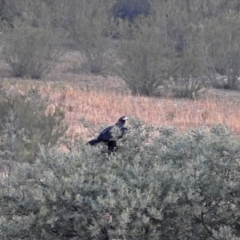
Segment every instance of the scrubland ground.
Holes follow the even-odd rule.
[[[174,126],[177,130],[182,132],[204,125],[208,127],[217,124],[226,124],[236,134],[240,133],[240,110],[239,106],[240,100],[240,95],[237,91],[218,90],[214,89],[208,90],[204,96],[199,99],[195,100],[164,98],[160,98],[136,96],[132,96],[126,85],[121,79],[114,76],[103,77],[87,73],[79,69],[81,58],[77,51],[68,51],[61,59],[55,68],[43,80],[33,80],[16,78],[12,78],[8,66],[2,61],[0,65],[0,74],[2,85],[7,88],[17,89],[23,92],[27,89],[33,87],[39,87],[44,95],[49,93],[49,108],[51,109],[60,103],[66,114],[66,121],[69,125],[68,134],[73,137],[80,136],[84,138],[89,138],[89,130],[85,128],[79,119],[83,118],[89,122],[96,130],[102,125],[111,125],[122,115],[139,118],[147,124],[155,126]]]

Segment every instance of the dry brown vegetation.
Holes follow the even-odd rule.
[[[2,63],[2,70],[0,73],[2,76],[2,83],[5,87],[18,89],[19,91],[23,91],[33,86],[39,86],[43,93],[50,95],[49,107],[54,108],[59,102],[66,113],[66,120],[70,127],[69,134],[73,136],[80,135],[86,138],[90,137],[89,132],[81,123],[79,119],[83,117],[93,125],[97,129],[102,125],[107,125],[112,124],[122,115],[139,118],[148,124],[156,126],[174,126],[180,131],[184,131],[198,127],[202,125],[211,126],[215,124],[227,124],[234,133],[240,133],[240,111],[239,107],[240,99],[240,94],[236,92],[210,90],[203,98],[197,100],[169,99],[151,98],[131,95],[122,81],[114,77],[102,77],[73,71],[73,66],[78,61],[75,53],[67,53],[53,71],[41,81],[22,79],[12,79],[8,73],[7,66]]]
[[[158,99],[120,94],[112,92],[112,93],[107,92],[93,91],[86,92],[79,89],[69,88],[65,88],[64,94],[60,91],[55,91],[52,97],[52,103],[62,101],[66,114],[66,118],[70,126],[70,132],[80,134],[85,133],[85,129],[83,127],[78,121],[79,118],[83,117],[96,126],[103,124],[113,124],[119,116],[124,115],[132,117],[138,117],[146,123],[156,126],[168,125],[176,127],[180,131],[185,131],[202,125],[211,126],[219,123],[228,125],[234,132],[240,132],[240,124],[239,120],[240,116],[240,112],[238,106],[238,102],[232,99],[214,97],[193,101],[189,100],[169,99]]]

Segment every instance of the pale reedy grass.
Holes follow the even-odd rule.
[[[147,124],[155,126],[171,126],[176,127],[178,131],[182,132],[190,129],[194,129],[203,125],[210,127],[216,124],[223,124],[228,125],[233,132],[238,133],[240,132],[240,110],[238,107],[238,101],[216,97],[213,96],[208,98],[192,101],[193,100],[167,99],[151,98],[139,96],[134,96],[127,94],[120,94],[113,92],[91,91],[83,91],[79,89],[75,89],[67,86],[64,90],[54,90],[51,94],[51,103],[54,105],[60,102],[66,114],[66,120],[70,127],[69,130],[69,134],[74,135],[79,135],[87,138],[89,132],[78,120],[83,117],[98,129],[102,125],[109,125],[114,124],[119,117],[123,115],[139,118]]]
[[[211,95],[202,99],[197,100],[152,98],[139,96],[135,96],[125,93],[118,93],[115,91],[106,91],[102,89],[96,90],[82,90],[81,87],[62,82],[60,83],[55,82],[51,83],[41,82],[36,82],[28,80],[18,80],[11,84],[11,88],[17,89],[18,91],[23,92],[32,87],[36,87],[40,88],[43,95],[49,95],[49,109],[52,110],[59,104],[60,104],[65,113],[66,121],[69,125],[69,129],[68,134],[73,137],[77,136],[81,136],[86,139],[90,137],[90,131],[83,126],[79,119],[84,117],[97,131],[101,125],[111,125],[115,123],[120,116],[125,115],[132,117],[136,117],[148,124],[155,126],[174,126],[178,131],[182,132],[199,127],[203,125],[210,127],[216,124],[227,124],[234,134],[240,133],[240,110],[239,106],[240,100],[240,92],[238,98]],[[8,86],[11,81],[8,80]]]

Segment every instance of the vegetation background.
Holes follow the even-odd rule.
[[[236,0],[206,0],[200,1],[182,0],[90,0],[0,0],[1,29],[0,74],[1,79],[0,102],[0,239],[205,239],[240,239],[239,184],[239,169],[240,149],[239,142],[240,122],[239,98],[240,40],[240,2]],[[127,127],[131,130],[119,143],[119,150],[108,156],[105,146],[90,147],[86,145],[87,139],[94,136],[106,125],[114,123],[122,115],[131,116]]]

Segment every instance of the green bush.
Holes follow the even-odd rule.
[[[115,1],[96,0],[88,1],[89,0],[80,1],[74,0],[70,0],[68,8],[68,16],[67,27],[69,34],[69,36],[73,43],[76,49],[80,51],[82,64],[81,68],[95,74],[100,74],[108,70],[115,63],[116,59],[114,45],[112,41],[112,36],[115,33],[110,31],[113,30],[113,21],[110,16],[110,10]]]
[[[205,44],[203,31],[204,27],[202,23],[206,11],[207,12],[209,7],[208,4],[204,5],[201,1],[197,2],[181,2],[176,0],[170,1],[162,1],[152,0],[152,9],[156,24],[161,27],[161,31],[162,37],[165,41],[168,48],[165,54],[171,63],[171,67],[167,70],[169,77],[164,80],[164,89],[168,96],[184,98],[196,98],[202,93],[207,84],[208,79],[207,76],[207,55],[206,44]]]
[[[29,77],[35,79],[41,78],[48,73],[55,66],[56,62],[61,54],[57,48],[56,37],[53,32],[49,29],[37,28],[23,24],[12,31],[6,44],[4,51],[4,57],[6,61],[10,66],[12,70],[12,74],[17,77]]]
[[[0,224],[0,238],[5,239],[171,239],[239,239],[240,235],[239,222],[239,164],[240,150],[239,141],[233,137],[227,128],[222,126],[216,126],[209,130],[200,129],[184,134],[178,134],[174,129],[164,127],[157,129],[144,125],[138,120],[132,120],[129,133],[122,139],[117,152],[111,155],[101,154],[101,147],[91,147],[81,141],[77,142],[74,149],[68,153],[64,153],[54,148],[45,152],[44,148],[33,165],[18,163],[9,177],[1,179],[0,198],[1,209]]]
[[[58,108],[52,113],[47,113],[47,100],[42,99],[38,91],[34,90],[30,91],[25,95],[21,95],[16,93],[9,93],[0,88],[0,159],[6,161],[10,160],[18,162],[24,162],[33,163],[40,149],[40,146],[50,147],[55,145],[61,136],[62,137],[66,131],[66,126],[63,122],[64,116],[63,112]]]
[[[203,42],[199,33],[195,33],[195,37],[189,41],[188,46],[185,47],[182,52],[178,57],[173,58],[174,66],[171,72],[171,78],[167,81],[165,81],[165,86],[168,90],[170,94],[169,95],[173,97],[184,98],[195,99],[200,96],[204,93],[207,86],[209,86],[209,78],[207,75],[206,51],[205,46]]]
[[[26,11],[22,12],[22,17],[15,17],[13,23],[13,28],[10,28],[5,35],[5,43],[3,49],[3,56],[6,62],[10,65],[13,75],[17,77],[29,77],[35,79],[41,78],[51,70],[59,59],[63,52],[60,46],[60,39],[62,35],[60,30],[52,26],[51,12],[43,2],[40,2],[28,5],[26,0],[25,7]]]
[[[118,73],[122,78],[126,82],[133,94],[148,95],[146,96],[156,95],[191,98],[196,98],[202,93],[206,86],[208,81],[207,74],[207,48],[205,43],[203,30],[204,26],[198,21],[195,21],[194,17],[186,6],[178,1],[164,2],[152,1],[152,8],[151,17],[146,18],[140,17],[130,24],[123,25],[123,31],[127,36],[120,43],[118,55],[120,59]],[[196,12],[199,7],[194,5],[192,11]]]
[[[164,34],[158,26],[155,26],[153,18],[139,18],[131,25],[131,39],[127,39],[128,36],[121,40],[118,54],[120,61],[117,69],[117,73],[127,84],[133,94],[150,96],[159,94],[159,89],[163,84],[163,83],[169,76],[169,69],[171,64],[170,59],[171,52],[168,44],[164,40]],[[126,31],[125,27],[122,32]]]
[[[239,90],[240,83],[239,79],[240,75],[240,45],[239,41],[240,35],[240,20],[239,13],[235,11],[227,11],[217,15],[216,17],[211,19],[206,22],[205,31],[205,41],[208,47],[208,60],[211,78],[213,87],[218,88],[222,88],[235,90]]]

